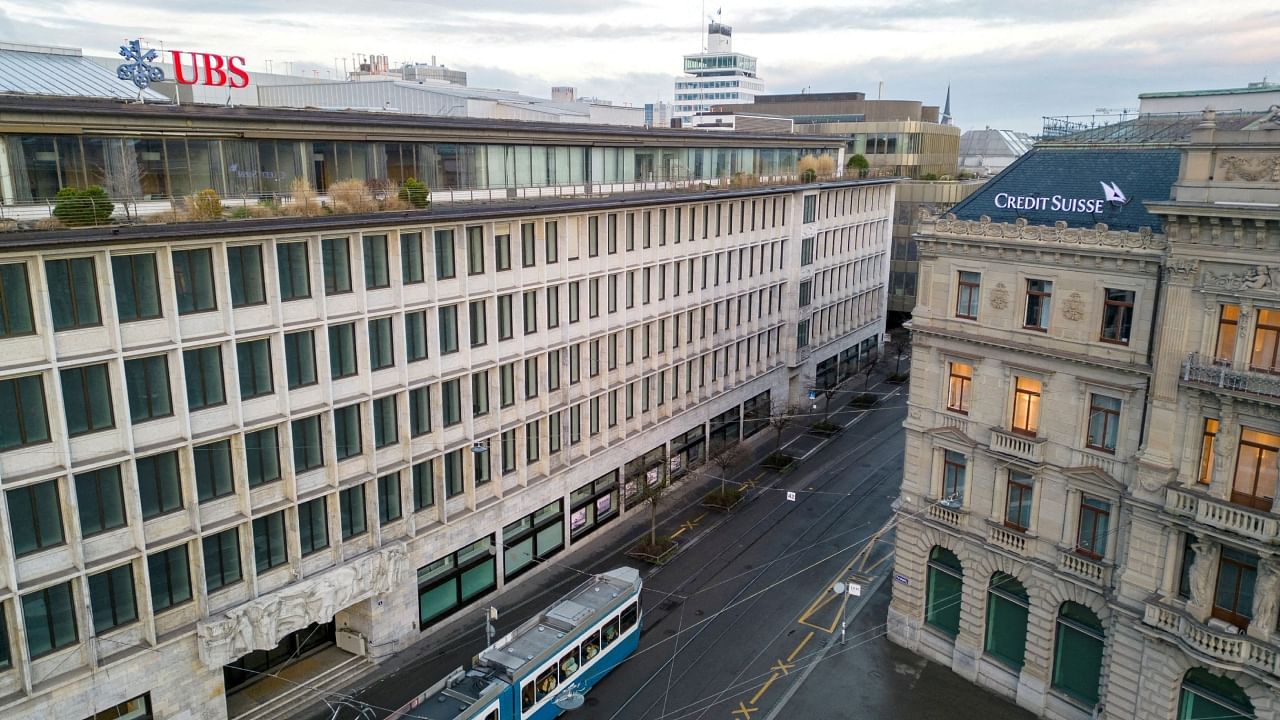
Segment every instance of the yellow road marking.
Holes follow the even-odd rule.
[[[800,642],[787,658],[787,662],[792,662],[799,654],[815,633],[811,630]]]
[[[789,670],[795,667],[794,663],[785,662],[780,660],[775,663],[771,668],[772,671],[778,672],[785,676],[789,674]]]
[[[673,539],[678,537],[685,532],[687,528],[682,526],[677,530],[670,535]]]
[[[882,557],[870,566],[863,568],[863,573],[869,574],[881,565],[886,561],[893,557],[893,553],[888,553]]]
[[[754,706],[764,694],[779,677],[778,673],[773,673],[770,677],[757,691],[750,701],[750,703]]]
[[[809,622],[810,618],[819,611],[838,598],[834,593],[829,593],[824,596],[820,596],[810,607],[797,621],[800,624],[819,629],[826,629],[822,626],[813,624]]]
[[[749,707],[744,703],[740,703],[739,708],[732,711],[731,715],[741,715],[746,720],[750,720],[751,715],[759,710],[757,707]]]

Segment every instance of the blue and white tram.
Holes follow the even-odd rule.
[[[471,669],[458,669],[389,716],[387,720],[409,719],[434,720],[546,720],[560,716],[566,695],[584,694],[637,649],[643,616],[638,600],[642,585],[638,570],[624,567],[608,571],[583,583],[552,606],[481,652]]]

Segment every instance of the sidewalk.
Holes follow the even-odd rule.
[[[456,668],[467,664],[484,645],[483,607],[475,607],[458,614],[418,642],[383,662],[356,682],[333,693],[354,705],[370,706],[378,717],[389,713]],[[512,584],[483,604],[499,609],[496,636],[502,636],[581,582],[585,573],[595,574],[623,564],[639,568],[644,576],[655,569],[626,558],[624,554],[648,532],[648,512],[642,508],[600,530],[591,542],[566,552]],[[681,537],[681,554],[693,548],[701,536],[713,531],[729,514],[711,512],[699,505],[703,497],[720,482],[716,468],[704,464],[680,480],[665,498],[659,510],[659,533]],[[783,432],[781,447],[800,462],[843,434],[843,430],[872,409],[851,407],[848,403],[863,392],[864,375],[849,378],[832,398],[830,414],[825,411],[826,400],[821,396],[808,404],[819,406]],[[747,488],[746,503],[769,491],[767,479],[782,476],[759,467],[762,460],[774,452],[775,434],[768,427],[741,444],[747,457],[730,480]],[[318,701],[300,707],[293,717],[320,720],[361,717],[355,710],[343,709],[336,715]],[[871,393],[882,396],[899,388],[884,382],[890,373],[881,369],[871,376]],[[833,435],[814,436],[809,425],[824,418],[843,427]]]

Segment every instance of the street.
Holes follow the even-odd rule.
[[[891,518],[902,470],[902,422],[905,412],[905,387],[880,384],[881,402],[871,410],[841,409],[832,419],[847,429],[829,440],[797,430],[783,442],[787,452],[804,459],[782,476],[752,466],[735,477],[750,490],[749,500],[727,515],[699,507],[695,492],[675,497],[665,512],[664,531],[676,535],[684,547],[676,558],[660,568],[644,568],[644,634],[637,652],[589,693],[584,707],[564,715],[589,720],[768,720],[779,718],[997,718],[1030,716],[939,667],[891,645],[883,636],[891,566],[892,532],[879,532]],[[386,670],[349,693],[351,704],[370,707],[381,718],[484,647],[481,616],[470,612],[438,632],[423,650],[384,663]],[[587,574],[630,562],[621,554],[644,528],[634,519],[585,549],[568,555],[496,599],[502,634],[547,605]],[[340,709],[337,718],[358,718],[353,711]],[[843,595],[833,592],[835,582],[847,584]],[[328,710],[311,716],[317,720],[333,717]]]

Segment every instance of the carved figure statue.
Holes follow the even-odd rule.
[[[1235,449],[1238,438],[1238,433],[1229,431],[1219,433],[1214,439],[1215,443],[1214,452],[1215,452],[1214,469],[1216,473],[1226,472],[1234,460]]]
[[[1270,269],[1266,266],[1259,265],[1251,269],[1244,277],[1242,281],[1242,287],[1250,289],[1261,289],[1271,286],[1271,280]]]
[[[1214,581],[1214,566],[1217,553],[1217,544],[1207,539],[1200,539],[1194,544],[1195,560],[1190,571],[1191,602],[1196,605],[1207,605],[1211,600]]]
[[[1272,559],[1263,562],[1260,568],[1254,596],[1253,618],[1258,622],[1272,625],[1276,622],[1277,612],[1280,608],[1280,563]]]

